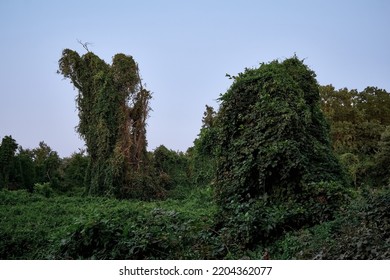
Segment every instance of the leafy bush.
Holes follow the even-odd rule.
[[[322,182],[310,183],[303,186],[302,192],[299,196],[299,199],[302,203],[302,208],[305,209],[305,217],[304,219],[308,225],[313,225],[325,222],[334,219],[340,209],[347,206],[351,199],[352,194],[344,185],[336,181],[326,181]]]
[[[194,226],[192,222],[173,210],[168,211],[161,208],[154,208],[150,212],[140,213],[136,216],[132,213],[131,219],[129,211],[121,211],[120,216],[113,219],[106,219],[102,218],[90,221],[80,222],[72,233],[61,243],[59,258],[92,258],[102,259],[106,258],[115,259],[155,259],[182,258],[185,247],[190,243],[194,233]]]
[[[63,182],[62,184],[67,193],[72,192],[85,193],[86,191],[85,179],[89,160],[88,156],[84,154],[84,150],[77,153],[73,153],[70,157],[63,159],[62,164]]]
[[[47,197],[47,198],[52,196],[54,192],[52,188],[51,187],[49,182],[47,182],[40,184],[41,183],[36,183],[34,186],[34,192],[35,192],[44,196]]]
[[[167,149],[165,146],[161,145],[154,150],[153,155],[153,166],[156,171],[158,184],[163,188],[167,190],[171,189],[178,186],[184,186],[189,183],[188,174],[188,160],[185,154]]]

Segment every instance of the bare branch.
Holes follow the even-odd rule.
[[[87,42],[83,43],[81,40],[77,39],[77,42],[82,45],[84,49],[88,52],[90,52],[89,48],[88,50],[88,45],[92,45],[92,43]]]

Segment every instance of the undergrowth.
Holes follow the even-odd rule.
[[[215,208],[211,195],[211,190],[206,188],[192,191],[186,200],[171,200],[153,202],[129,201],[95,197],[47,197],[37,194],[31,194],[24,191],[0,191],[0,259],[202,259],[219,258],[225,249],[218,236],[212,229]]]
[[[268,248],[271,257],[275,259],[324,259],[339,260],[343,259],[352,260],[390,259],[390,190],[387,186],[386,188],[376,189],[364,188],[358,191],[348,207],[341,210],[334,219],[309,228],[305,228],[297,231],[287,233]],[[253,254],[253,257],[257,257],[263,252],[264,248],[260,248],[257,252]]]
[[[121,200],[97,197],[71,197],[61,196],[47,197],[41,194],[22,191],[0,191],[0,259],[237,259],[241,258],[258,259],[266,258],[277,259],[390,259],[390,191],[388,187],[381,189],[363,189],[356,192],[349,205],[340,210],[334,218],[317,225],[287,232],[278,238],[246,251],[235,251],[236,244],[229,244],[223,236],[215,227],[215,216],[217,209],[213,201],[212,188],[186,189],[187,198],[183,199],[172,198],[164,201],[149,202]]]

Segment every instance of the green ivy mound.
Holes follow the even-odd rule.
[[[320,96],[315,73],[295,56],[282,62],[276,61],[266,64],[261,64],[259,68],[247,69],[236,77],[230,89],[220,97],[221,105],[216,124],[218,131],[218,162],[216,184],[216,195],[219,208],[219,228],[225,239],[241,248],[249,248],[260,242],[270,241],[285,232],[331,219],[344,198],[343,186],[345,177],[332,151],[329,136],[329,128],[320,109]]]

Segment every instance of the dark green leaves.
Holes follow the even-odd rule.
[[[15,154],[16,150],[18,146],[16,142],[12,137],[13,136],[5,136],[2,140],[0,147],[0,189],[7,187],[8,187],[9,179],[10,174],[13,162],[14,162]]]
[[[290,207],[299,209],[303,205],[301,199],[302,189],[309,184],[324,181],[343,181],[341,169],[332,152],[328,135],[328,127],[320,110],[318,85],[313,72],[295,56],[282,62],[274,61],[254,69],[247,69],[236,77],[230,89],[220,97],[221,105],[216,124],[219,142],[218,164],[216,186],[222,224],[229,228],[230,236],[240,243],[248,246],[257,240],[272,235],[281,234],[289,224],[294,224],[295,214],[291,216],[287,212],[296,213]],[[280,217],[289,217],[288,219],[278,218],[278,222],[272,222],[271,216],[265,213],[272,211],[273,204],[278,205],[278,209],[285,209],[286,213],[280,213]],[[308,223],[309,219],[302,217],[295,225],[301,225]],[[251,217],[244,226],[240,216]],[[257,202],[265,196],[269,197],[266,204]]]
[[[146,120],[150,109],[148,104],[152,94],[143,88],[137,65],[132,57],[116,53],[111,66],[90,51],[81,57],[76,51],[65,49],[59,62],[59,71],[65,78],[69,78],[78,90],[77,104],[80,120],[77,130],[85,140],[90,161],[87,171],[87,184],[90,194],[113,194],[121,197],[125,193],[130,197],[136,177],[142,177],[142,168],[146,161]]]

